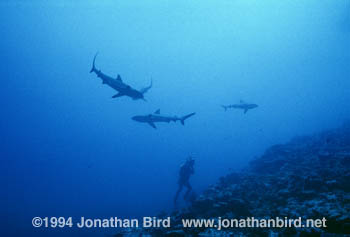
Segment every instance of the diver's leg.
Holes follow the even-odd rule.
[[[179,184],[179,186],[174,199],[174,203],[176,204],[178,197],[183,188],[183,184]]]
[[[187,190],[184,196],[184,199],[187,200],[190,193],[191,193],[192,189],[191,185],[190,185],[188,181],[185,185],[187,189]]]

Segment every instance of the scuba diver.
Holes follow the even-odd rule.
[[[188,200],[192,189],[191,185],[189,183],[189,179],[192,174],[194,174],[194,165],[195,161],[191,156],[189,157],[188,157],[185,163],[181,165],[180,171],[179,172],[178,189],[175,196],[174,201],[175,206],[178,198],[178,197],[184,186],[188,189],[187,190],[184,196],[184,200]]]

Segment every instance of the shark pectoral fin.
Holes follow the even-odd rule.
[[[244,114],[246,114],[248,110],[249,109],[244,109]]]
[[[148,122],[149,125],[155,129],[157,128],[153,122]]]
[[[117,93],[119,94],[115,94],[114,96],[111,97],[114,98],[120,97],[125,95],[121,93]]]

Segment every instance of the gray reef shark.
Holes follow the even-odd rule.
[[[253,104],[245,103],[245,102],[241,100],[239,104],[235,104],[224,106],[226,105],[222,105],[222,106],[225,110],[225,111],[229,108],[241,109],[244,110],[244,114],[247,113],[248,110],[253,109],[258,107],[258,105],[257,104]]]
[[[160,115],[160,109],[159,109],[152,114],[140,116],[136,116],[132,117],[133,120],[139,122],[143,123],[147,123],[152,127],[156,129],[155,123],[162,122],[166,122],[168,123],[172,121],[176,122],[177,121],[181,121],[182,125],[184,125],[185,120],[194,115],[196,114],[194,113],[193,113],[180,117],[174,116],[170,116]]]
[[[98,77],[102,79],[102,84],[106,84],[117,91],[119,92],[113,96],[111,98],[115,98],[123,96],[128,96],[135,100],[141,99],[147,101],[144,99],[144,95],[152,86],[152,80],[150,86],[144,88],[140,90],[137,90],[128,85],[123,82],[119,74],[117,78],[113,78],[101,72],[101,70],[96,69],[95,65],[95,61],[98,54],[97,52],[93,60],[92,68],[90,71],[90,73],[94,72],[97,76]]]

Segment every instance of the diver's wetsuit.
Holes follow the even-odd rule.
[[[184,186],[188,189],[187,190],[184,196],[185,201],[186,200],[192,189],[192,188],[189,182],[189,179],[192,174],[194,174],[194,169],[193,164],[194,166],[194,160],[187,161],[187,162],[181,166],[179,174],[180,177],[179,178],[178,184],[179,186],[175,196],[174,203],[176,204],[178,197]]]

